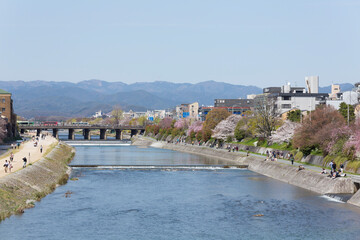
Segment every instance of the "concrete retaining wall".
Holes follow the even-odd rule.
[[[75,153],[75,150],[67,144],[59,143],[48,155],[31,165],[29,165],[24,169],[18,171],[8,175],[0,179],[0,221],[12,214],[21,213],[23,212],[25,208],[32,207],[34,201],[39,200],[54,190],[57,184],[63,184],[67,182],[69,169],[67,165],[72,159]]]
[[[155,142],[151,139],[142,139],[142,141],[148,142],[147,145],[151,145],[153,147],[168,149],[211,157],[215,157],[224,160],[230,161],[234,163],[248,165],[248,169],[258,173],[290,184],[316,192],[320,194],[325,194],[355,193],[357,189],[351,179],[341,178],[332,179],[318,173],[306,170],[297,171],[297,167],[276,162],[266,161],[253,156],[246,157],[245,153],[228,152],[224,150],[221,150],[205,147],[189,145],[180,145],[162,142]]]

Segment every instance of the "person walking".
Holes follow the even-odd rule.
[[[10,158],[10,162],[12,162],[14,157],[14,155],[11,151]]]
[[[294,163],[294,157],[292,153],[290,155],[291,164],[293,165]]]
[[[13,167],[12,163],[9,161],[8,165],[9,165],[8,167],[10,174]]]
[[[25,168],[27,163],[27,160],[25,156],[23,159],[23,168]]]
[[[4,166],[4,170],[6,174],[7,173],[8,167],[9,165],[7,160],[5,160],[5,162],[3,166]]]
[[[40,153],[42,153],[43,147],[41,144],[40,149]]]

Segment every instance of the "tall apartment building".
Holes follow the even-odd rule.
[[[16,136],[16,114],[14,114],[13,109],[13,101],[11,97],[11,93],[5,91],[1,89],[0,90],[0,110],[1,118],[5,119],[7,122],[8,137],[12,137]]]

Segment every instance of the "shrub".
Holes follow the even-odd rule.
[[[190,139],[196,139],[194,138],[198,135],[197,134],[195,131],[191,131],[190,135]],[[199,132],[198,131],[198,133],[199,133]]]
[[[202,132],[202,136],[203,142],[207,142],[211,137],[212,133],[210,129],[204,129]]]
[[[246,130],[242,129],[239,129],[237,126],[234,133],[234,135],[237,141],[239,141],[239,142],[245,138],[247,134]]]
[[[228,136],[226,140],[227,144],[228,143],[232,142],[233,138],[232,136]]]
[[[199,141],[203,140],[202,139],[202,133],[200,130],[196,135],[196,139]]]

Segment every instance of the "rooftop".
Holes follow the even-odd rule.
[[[12,94],[2,89],[0,89],[0,94]]]

